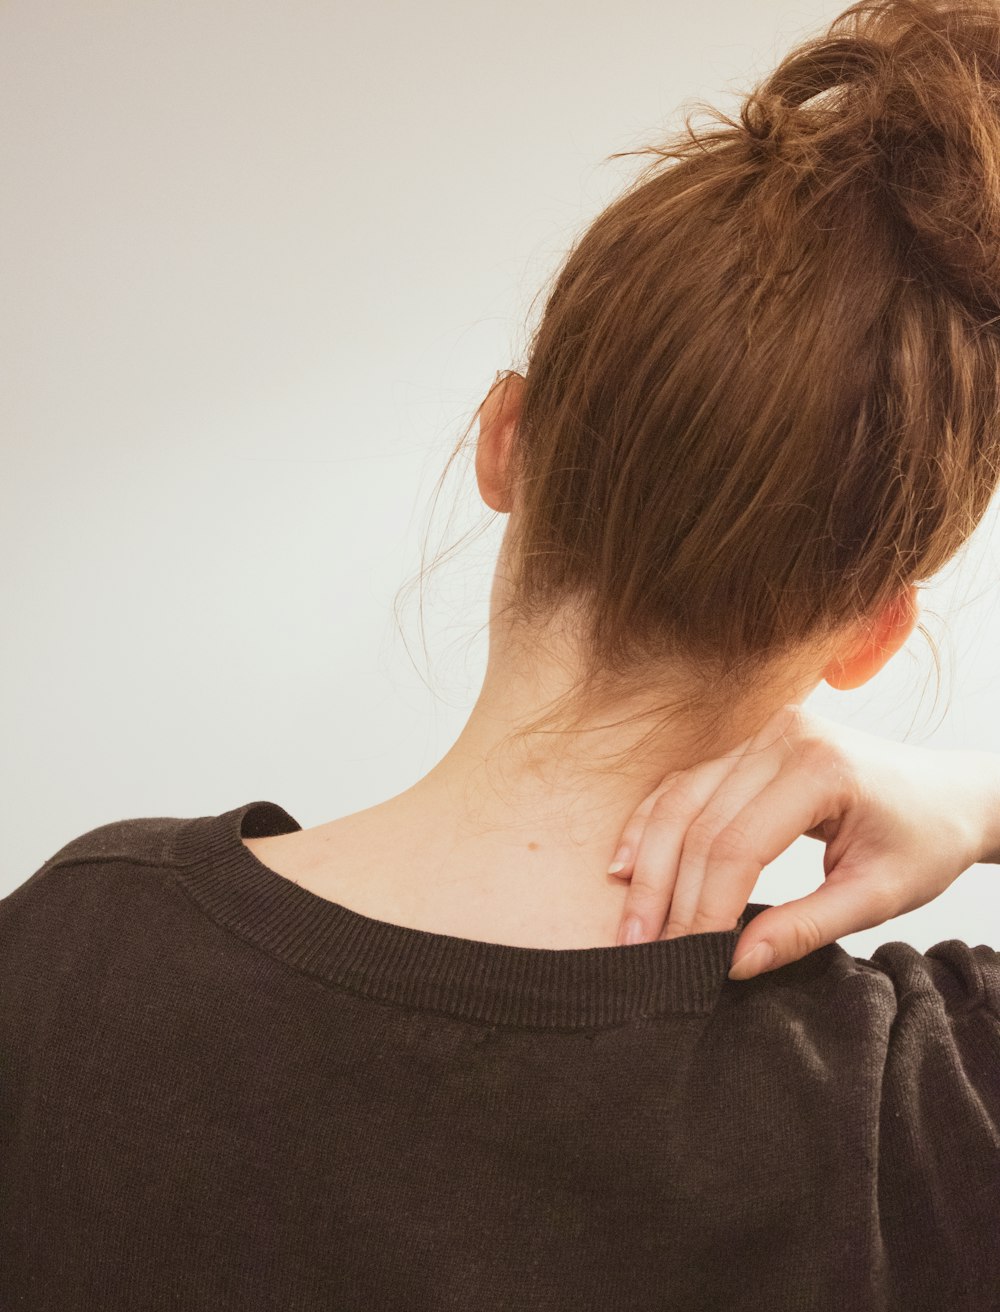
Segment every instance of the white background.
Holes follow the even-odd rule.
[[[428,523],[435,479],[498,368],[522,366],[530,303],[577,236],[643,161],[603,159],[659,138],[701,99],[734,113],[740,95],[801,37],[833,19],[843,5],[775,0],[645,4],[639,0],[361,5],[301,0],[8,0],[0,9],[0,433],[0,562],[4,619],[0,748],[4,843],[0,895],[16,887],[71,837],[122,817],[210,815],[260,798],[279,802],[308,828],[401,792],[443,754],[464,723],[484,667],[488,587],[502,523],[485,512],[466,463],[454,470]],[[922,744],[1000,749],[1000,600],[995,507],[966,553],[923,597],[924,618],[943,652],[939,697],[930,650],[918,633],[878,678],[851,694],[822,687],[810,706],[869,731]],[[924,948],[948,936],[1000,945],[1000,867],[977,866],[930,906],[841,942],[858,956],[895,937]],[[822,879],[822,845],[802,837],[760,877],[753,900],[775,902],[803,894]],[[414,591],[396,596],[418,568],[425,529],[430,553],[483,526],[429,581],[424,654]]]

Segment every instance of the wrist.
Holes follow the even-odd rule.
[[[984,751],[971,751],[970,755],[981,801],[982,853],[978,858],[979,863],[1000,864],[1000,754]]]

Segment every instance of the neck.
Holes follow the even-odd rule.
[[[458,739],[438,764],[396,801],[404,804],[408,821],[434,848],[425,873],[432,885],[438,876],[454,890],[457,881],[478,877],[508,896],[546,896],[591,899],[606,907],[613,889],[621,901],[625,888],[607,873],[626,821],[666,775],[732,750],[763,725],[780,705],[807,690],[786,686],[765,704],[733,709],[724,730],[708,739],[704,725],[678,709],[650,735],[651,715],[636,717],[636,704],[605,708],[590,722],[567,733],[515,736],[546,706],[565,680],[565,662],[502,660],[492,651],[486,677],[474,708]],[[660,683],[647,708],[671,703],[670,687]]]
[[[422,805],[432,805],[451,814],[456,835],[471,839],[492,836],[514,853],[571,849],[588,868],[606,869],[624,824],[643,799],[668,775],[733,748],[754,731],[745,722],[697,753],[689,744],[696,734],[674,720],[643,747],[642,756],[616,768],[602,764],[605,758],[628,750],[629,731],[590,726],[549,736],[543,744],[508,740],[539,708],[524,713],[497,689],[485,688],[458,739],[442,759],[416,785]]]

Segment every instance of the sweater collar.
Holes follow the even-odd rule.
[[[767,904],[748,903],[735,928],[624,947],[542,949],[483,942],[411,928],[368,917],[306,889],[263,864],[240,840],[295,832],[303,827],[278,804],[260,799],[213,816],[181,821],[170,858],[176,879],[212,919],[269,954],[328,983],[383,1002],[489,1024],[542,1029],[599,1028],[659,1014],[706,1014],[714,1008],[723,989],[748,988],[726,978],[742,928]]]

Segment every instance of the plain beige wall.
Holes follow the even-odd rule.
[[[134,816],[211,814],[263,797],[281,803],[307,828],[402,790],[448,748],[472,703],[486,656],[482,627],[499,526],[491,527],[434,575],[427,603],[429,667],[424,661],[413,596],[401,615],[416,670],[391,615],[397,587],[416,570],[432,489],[452,444],[499,368],[519,364],[531,299],[579,233],[641,162],[601,162],[676,125],[699,98],[727,107],[802,34],[833,18],[842,5],[764,0],[701,4],[559,3],[360,5],[283,0],[6,0],[0,8],[0,319],[4,476],[0,485],[4,616],[2,757],[5,848],[0,895],[16,887],[68,839],[107,821]],[[998,554],[989,524],[948,578],[923,595],[944,658],[943,699],[934,707],[933,660],[919,635],[873,683],[852,694],[823,689],[810,705],[865,729],[917,742],[1000,750]],[[843,942],[860,956],[890,937],[924,947],[946,936],[1000,944],[1000,868],[979,866],[929,907]],[[803,837],[760,878],[754,898],[781,902],[820,882],[822,845]],[[436,546],[484,520],[469,473],[448,480],[430,539]]]

